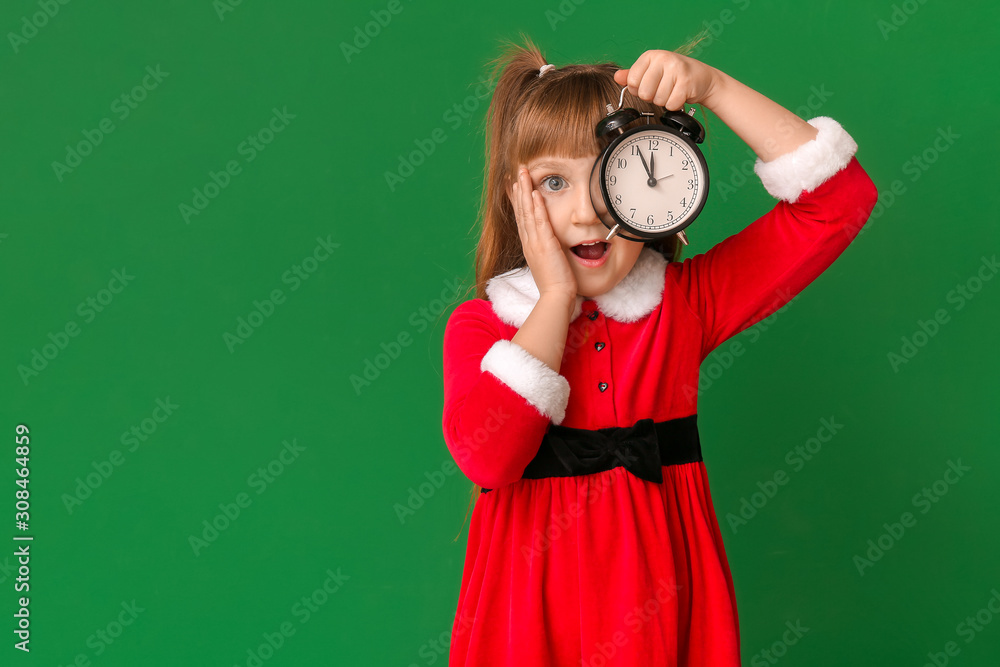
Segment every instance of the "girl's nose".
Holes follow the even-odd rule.
[[[599,220],[598,213],[595,209],[590,195],[589,188],[580,188],[577,189],[572,218],[572,221],[577,224],[590,224]],[[601,200],[598,204],[601,209],[605,208]]]

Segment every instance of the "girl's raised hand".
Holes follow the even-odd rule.
[[[518,169],[517,177],[512,187],[511,198],[517,223],[519,236],[526,260],[540,294],[553,293],[575,298],[577,294],[577,283],[561,244],[551,226],[541,194],[534,190],[527,170],[522,164]]]
[[[718,70],[695,59],[668,50],[648,50],[639,56],[631,68],[617,71],[613,77],[620,86],[628,86],[629,91],[641,99],[675,111],[683,109],[684,103],[704,104],[715,86],[719,74]]]

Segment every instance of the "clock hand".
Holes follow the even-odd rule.
[[[658,179],[656,179],[657,182],[664,179],[674,175],[675,174],[668,174],[667,176],[661,177]]]
[[[649,177],[652,178],[652,175],[650,169],[647,164],[641,152],[642,151],[638,151],[639,156],[642,162],[644,169]]]
[[[642,161],[643,165],[648,177],[647,180],[647,184],[651,187],[656,186],[656,181],[653,177],[651,168],[647,164],[641,152],[642,151],[638,151],[639,156]],[[651,162],[653,158],[651,153]]]

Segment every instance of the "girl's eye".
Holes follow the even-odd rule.
[[[546,189],[551,192],[556,192],[564,188],[564,186],[559,186],[560,183],[564,184],[565,182],[563,178],[559,176],[552,175],[542,178],[540,183],[546,185]],[[553,187],[554,185],[558,187]]]

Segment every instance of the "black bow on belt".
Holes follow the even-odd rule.
[[[572,476],[587,474],[609,470],[620,465],[637,477],[655,483],[663,483],[659,438],[652,418],[645,418],[628,427],[611,427],[594,430],[580,429],[551,425],[543,439],[538,453],[525,469],[523,478],[535,479],[545,477]]]

